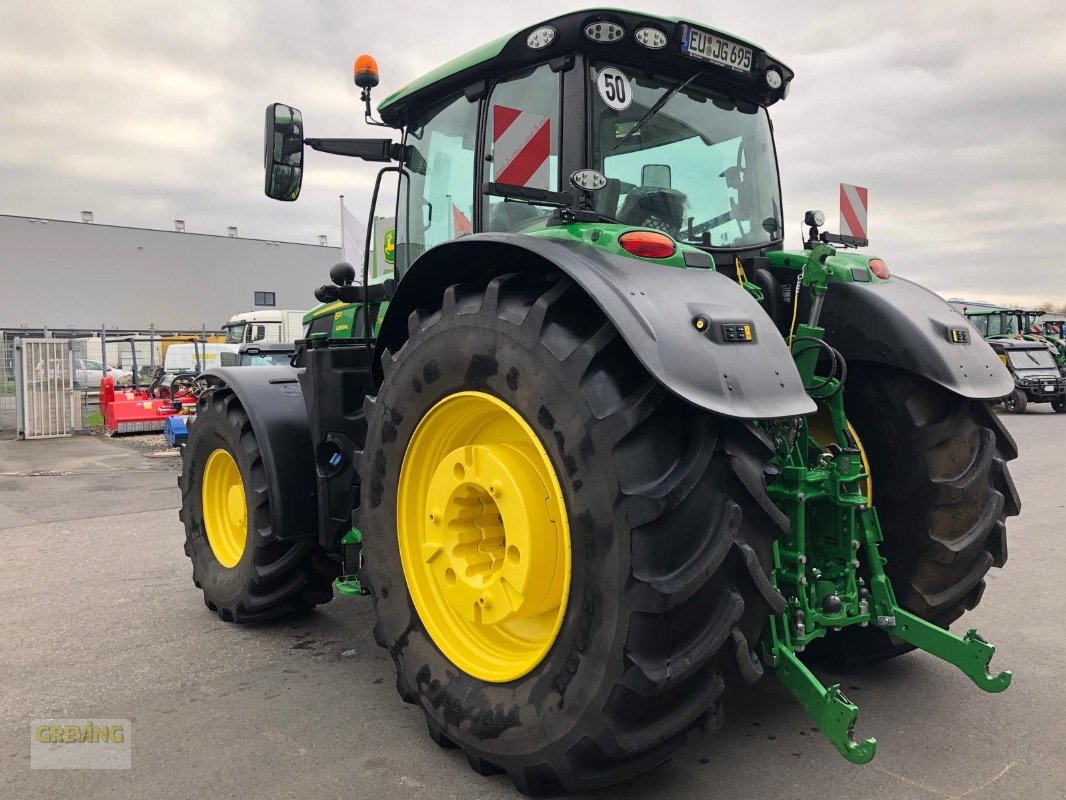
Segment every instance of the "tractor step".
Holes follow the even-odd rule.
[[[335,579],[333,583],[334,590],[339,594],[346,597],[360,596],[368,593],[362,586],[360,581],[358,575],[342,575]]]
[[[359,575],[362,568],[362,535],[360,530],[354,527],[341,539],[341,552],[343,560],[343,574],[334,580],[333,585],[334,590],[342,596],[349,597],[368,595],[370,591],[362,585]]]

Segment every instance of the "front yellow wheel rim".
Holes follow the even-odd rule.
[[[535,432],[511,406],[492,395],[471,391],[449,395],[430,409],[416,427],[404,457],[397,492],[397,534],[402,566],[411,599],[430,638],[454,665],[475,678],[491,682],[508,682],[529,673],[544,659],[558,635],[567,605],[571,568],[570,535],[562,490],[552,463]]]
[[[225,568],[234,568],[243,556],[247,539],[247,509],[245,491],[239,468],[229,451],[219,447],[209,455],[204,468],[201,496],[204,522],[208,543],[217,561]]]

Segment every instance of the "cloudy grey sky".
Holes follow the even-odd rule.
[[[356,53],[373,52],[382,71],[379,99],[440,63],[492,38],[586,4],[546,0],[534,4],[484,0],[325,2],[198,0],[175,2],[0,0],[0,111],[5,119],[0,156],[0,213],[69,219],[90,208],[101,223],[162,228],[183,217],[189,231],[224,234],[227,225],[237,225],[242,236],[312,242],[320,232],[339,244],[338,194],[345,194],[349,208],[364,218],[374,169],[353,161],[309,152],[303,196],[295,205],[271,202],[262,195],[262,120],[265,104],[277,99],[301,107],[311,136],[380,135],[366,130],[349,70]],[[821,207],[836,230],[837,185],[841,180],[869,186],[871,249],[895,270],[948,296],[1066,302],[1066,275],[1058,234],[1066,217],[1066,21],[1060,2],[922,0],[843,2],[774,0],[719,3],[657,0],[644,8],[688,17],[756,41],[796,70],[791,96],[773,108],[790,245],[797,247],[803,209]]]

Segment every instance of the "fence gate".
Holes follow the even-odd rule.
[[[15,385],[14,340],[6,336],[5,332],[0,331],[0,431],[11,430],[16,430],[17,426]]]
[[[16,411],[20,438],[31,439],[70,436],[80,424],[81,409],[74,396],[72,358],[70,341],[63,339],[15,339]]]

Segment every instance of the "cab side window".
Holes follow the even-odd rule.
[[[486,168],[485,179],[496,183],[558,191],[559,181],[559,164],[561,75],[553,72],[547,64],[507,78],[495,85],[490,96],[485,133]],[[546,220],[550,210],[517,202],[506,202],[501,197],[485,196],[484,229],[490,231],[509,231],[520,230]]]
[[[478,104],[459,95],[429,110],[408,127],[403,165],[404,176],[400,183],[396,232],[396,271],[400,276],[422,252],[436,245],[472,231],[475,151]]]

